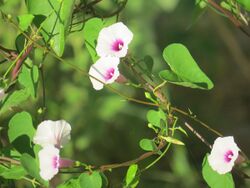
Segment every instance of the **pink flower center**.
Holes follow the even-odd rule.
[[[232,159],[232,158],[234,155],[232,150],[228,150],[224,155],[224,158],[225,162],[229,163]]]
[[[115,69],[113,68],[111,68],[107,70],[105,76],[104,74],[104,78],[106,81],[111,79],[114,75]]]
[[[57,169],[58,167],[59,169],[59,157],[58,156],[54,156],[52,159],[52,164],[53,168]]]
[[[124,46],[124,42],[120,39],[116,39],[114,43],[112,45],[112,50],[117,52],[121,50],[122,50],[123,46]]]

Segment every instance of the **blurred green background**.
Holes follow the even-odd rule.
[[[154,60],[154,73],[167,67],[161,55],[163,49],[170,43],[179,42],[187,46],[191,53],[205,73],[213,80],[215,87],[210,91],[193,90],[172,85],[168,85],[168,91],[173,105],[185,109],[190,109],[202,120],[225,135],[233,135],[241,149],[250,157],[249,141],[250,123],[250,39],[246,35],[236,28],[225,18],[208,9],[197,17],[197,8],[194,1],[162,0],[147,1],[143,0],[129,1],[120,18],[134,32],[134,38],[129,49],[136,57],[142,58],[146,55],[152,56]],[[88,164],[97,165],[122,162],[135,158],[143,153],[138,144],[142,138],[154,138],[154,133],[147,128],[146,113],[151,107],[128,102],[107,89],[96,92],[92,87],[88,78],[77,71],[49,56],[44,61],[47,112],[44,118],[53,120],[66,119],[72,126],[72,141],[62,150],[62,156],[82,161]],[[201,164],[205,153],[210,151],[207,147],[189,132],[189,137],[184,139],[187,147],[176,146],[158,163],[151,169],[142,173],[139,187],[148,188],[157,187],[162,188],[181,187],[185,188],[202,187],[208,187],[201,177]],[[87,71],[92,63],[84,44],[83,31],[69,34],[63,59],[76,65]],[[8,48],[15,48],[15,38],[19,32],[0,18],[0,44]],[[20,0],[2,0],[0,9],[14,18],[18,15],[27,12],[24,1]],[[109,187],[122,187],[122,182],[126,172],[126,168],[120,168],[106,173],[109,179]],[[33,115],[35,126],[43,119],[36,113],[42,103],[41,92],[41,85],[39,85],[39,98],[34,101],[27,102],[24,108]],[[143,92],[127,86],[114,84],[122,93],[145,100]],[[216,137],[198,124],[191,123],[211,144]],[[250,181],[244,181],[235,173],[236,187],[245,188],[250,187]],[[104,0],[98,7],[108,11],[114,9],[110,0]],[[40,64],[42,51],[36,50],[32,54],[35,64]],[[0,126],[6,128],[12,113],[0,118]],[[59,175],[55,180],[55,184],[70,177],[66,175]],[[142,166],[150,163],[154,158],[154,156],[139,164]],[[19,181],[15,186],[24,187],[29,186],[23,181]],[[1,75],[4,69],[1,63],[0,68]]]

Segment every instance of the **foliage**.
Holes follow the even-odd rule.
[[[146,25],[151,29],[137,29],[137,22],[153,19],[154,12],[164,9],[168,14],[173,13],[179,2],[170,3],[160,0],[155,1],[153,6],[147,2],[127,2],[127,0],[108,1],[96,0],[28,0],[24,1],[12,0],[10,1],[0,1],[2,15],[0,25],[4,32],[0,31],[0,51],[2,60],[0,64],[0,85],[4,92],[0,99],[1,146],[0,167],[0,184],[9,186],[16,184],[21,187],[43,187],[56,186],[60,188],[79,187],[98,188],[118,186],[126,188],[134,188],[140,185],[146,187],[145,179],[148,171],[152,172],[152,178],[159,179],[164,176],[167,185],[177,186],[181,184],[179,180],[185,181],[189,177],[188,183],[182,186],[199,186],[197,181],[201,175],[210,187],[235,187],[234,179],[231,172],[221,175],[214,171],[209,164],[206,154],[202,164],[202,173],[197,178],[194,170],[189,166],[186,151],[190,145],[192,136],[196,137],[205,144],[210,144],[192,125],[199,124],[207,133],[215,133],[217,137],[223,135],[202,121],[187,107],[190,103],[196,103],[195,99],[189,101],[187,95],[181,105],[189,110],[184,110],[175,106],[178,96],[178,92],[174,93],[171,89],[175,85],[182,86],[179,91],[200,92],[192,89],[201,89],[206,98],[205,92],[216,87],[220,87],[212,72],[207,70],[202,63],[201,55],[197,55],[199,49],[191,48],[178,40],[164,42],[161,50],[157,49],[151,33],[153,26]],[[89,75],[88,70],[99,58],[96,52],[97,41],[100,31],[119,21],[127,20],[133,32],[133,41],[128,46],[128,54],[120,59],[119,69],[120,75],[114,84],[105,84],[105,89],[101,91],[94,91],[90,85],[89,77],[96,79],[94,75]],[[43,149],[33,142],[37,124],[48,119],[66,119],[72,123],[72,140],[60,154],[72,160],[73,165],[60,168],[58,177],[48,181],[44,180],[41,174],[39,153]],[[249,35],[247,28],[249,20],[248,12],[250,8],[248,1],[240,0],[235,1],[227,0],[221,2],[196,0],[196,7],[201,12],[210,8],[219,14],[225,16],[236,26]],[[165,157],[164,166],[168,163],[173,166],[174,175],[160,173],[161,166],[158,162]],[[246,170],[241,167],[248,163],[247,155],[239,154],[243,159],[235,168],[247,177]],[[133,9],[142,11],[145,17],[139,19]],[[150,180],[153,186],[158,187],[163,184]],[[177,160],[182,161],[185,167],[181,170]],[[103,157],[102,153],[108,153],[109,158]],[[181,153],[176,152],[177,148],[183,148]],[[127,171],[117,172],[117,167]],[[123,14],[123,11],[131,11],[131,14]],[[116,133],[119,126],[121,136]],[[206,105],[206,111],[210,111],[210,107]],[[171,155],[179,157],[172,160]],[[122,158],[120,152],[127,155]],[[11,32],[7,32],[9,28],[13,28]],[[141,127],[140,123],[148,126]],[[136,19],[133,26],[132,19]],[[99,164],[112,162],[106,165]],[[117,47],[123,47],[123,43]],[[201,151],[202,157],[205,152]],[[106,132],[106,136],[101,135]]]

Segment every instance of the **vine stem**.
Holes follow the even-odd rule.
[[[163,148],[166,144],[166,142],[160,142],[160,143],[157,148],[157,149],[153,151],[147,152],[134,159],[121,163],[117,163],[109,164],[102,165],[96,168],[93,166],[91,166],[91,169],[96,170],[101,172],[108,171],[108,170],[122,167],[126,167],[139,162],[147,158],[148,158],[153,155],[157,154],[158,151]],[[60,171],[60,173],[80,173],[85,172],[90,170],[86,170],[86,164],[82,165],[83,168],[78,171],[71,172],[69,171],[63,172],[65,171]],[[78,166],[79,168],[82,166]]]
[[[213,1],[215,0],[207,0],[207,3],[220,12],[224,15],[238,28],[243,32],[249,37],[250,37],[250,33],[247,31],[242,27],[242,23],[234,16],[232,16],[232,14],[228,11],[223,8],[215,2]],[[240,16],[242,17],[241,13]]]
[[[5,157],[1,156],[0,158],[0,162],[4,163],[8,163],[9,164],[10,163],[16,165],[20,165],[21,164],[18,160],[12,159],[8,157]]]
[[[27,57],[31,51],[33,47],[32,43],[31,45],[27,46],[27,48],[23,54],[16,60],[15,66],[12,72],[12,81],[15,80],[19,73],[21,67],[24,61]]]
[[[206,139],[202,136],[195,130],[194,129],[191,125],[186,122],[183,124],[198,138],[206,145],[211,149],[212,149],[212,147],[206,140]]]
[[[157,158],[151,163],[143,169],[142,168],[141,172],[145,171],[151,167],[155,164],[166,154],[169,149],[171,145],[171,143],[168,143],[168,144],[165,149],[159,157]]]
[[[101,172],[112,169],[116,168],[129,166],[133,164],[137,163],[155,154],[162,148],[166,145],[164,144],[160,144],[157,149],[157,150],[150,152],[145,153],[140,156],[137,158],[132,160],[117,164],[113,164],[103,165],[99,167],[99,169]]]
[[[217,10],[219,11],[228,17],[231,22],[237,27],[240,27],[241,25],[239,21],[234,17],[226,10],[224,9],[215,2],[212,0],[207,0],[208,5],[209,4]]]
[[[212,132],[218,136],[223,136],[221,133],[212,128],[208,125],[197,118],[193,116],[192,116],[187,112],[184,111],[180,109],[175,107],[171,107],[172,110],[188,117],[192,119],[200,124],[204,127],[208,129],[208,130]]]
[[[16,58],[12,64],[11,64],[5,73],[3,77],[3,78],[7,78],[6,77],[11,70],[14,65],[18,62],[19,67],[21,62],[22,63],[20,60],[24,60],[27,56],[27,53],[25,57],[25,51],[28,49],[29,45],[26,45],[22,51]],[[12,81],[13,79],[13,73],[12,75]],[[17,67],[16,70],[17,72]]]

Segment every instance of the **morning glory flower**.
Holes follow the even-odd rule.
[[[38,125],[36,133],[33,139],[33,141],[34,143],[42,146],[43,147],[50,145],[52,145],[58,148],[62,148],[64,144],[65,144],[70,140],[70,136],[71,128],[70,124],[68,123],[64,120],[60,120],[56,121],[47,120],[42,122]]]
[[[220,174],[224,174],[231,171],[234,165],[235,160],[238,158],[238,153],[240,150],[234,141],[234,138],[231,136],[227,136],[229,137],[219,137],[215,140],[212,148],[211,153],[208,157],[208,161],[212,169]]]
[[[5,94],[4,89],[1,89],[0,87],[0,101],[4,98]]]
[[[121,58],[121,57],[125,57],[127,53],[129,43],[130,43],[133,37],[133,33],[128,29],[126,25],[124,25],[121,21],[110,26],[103,28],[100,32],[97,40],[97,44],[96,48],[97,54],[101,57],[111,56]]]
[[[89,71],[90,79],[95,90],[100,90],[103,88],[104,84],[110,84],[114,82],[118,77],[120,74],[119,75],[118,65],[120,61],[119,58],[108,56],[110,57],[101,57],[96,63],[91,66]],[[99,80],[97,80],[93,78],[97,78]]]
[[[49,146],[46,146],[38,152],[39,162],[40,171],[40,175],[45,181],[50,180],[59,172],[59,168],[63,168],[72,166],[73,162],[73,161],[65,159],[60,158],[59,151],[60,153],[59,149],[51,145],[47,145]]]

